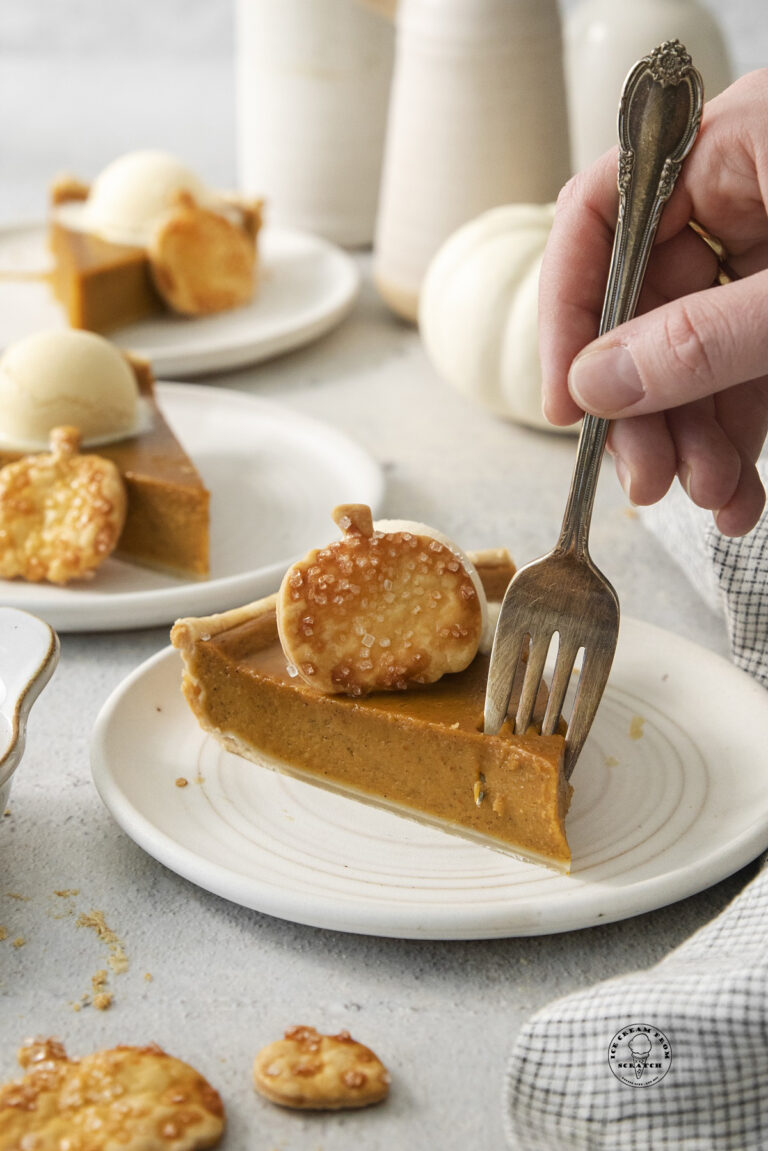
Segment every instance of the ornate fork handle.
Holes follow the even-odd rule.
[[[699,131],[703,104],[702,78],[679,40],[666,41],[634,66],[625,83],[618,115],[619,159],[618,171],[619,212],[599,333],[604,333],[633,317],[663,207],[673,190],[680,168]],[[579,558],[588,559],[587,541],[600,465],[611,421],[588,414],[584,417],[571,486],[556,551],[562,553],[572,551]]]

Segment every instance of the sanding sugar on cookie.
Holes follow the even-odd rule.
[[[432,684],[444,674],[464,670],[476,655],[486,625],[487,607],[481,582],[470,560],[455,544],[429,526],[408,521],[374,521],[366,505],[344,505],[334,510],[333,517],[343,534],[342,538],[311,552],[287,571],[277,597],[277,626],[283,650],[300,677],[323,692],[360,696],[376,690],[403,690],[414,684]]]
[[[123,481],[114,462],[96,455],[79,453],[80,435],[77,428],[65,426],[51,430],[51,452],[25,456],[0,468],[0,577],[65,584],[71,580],[90,577],[115,549],[124,525],[126,510],[126,496]]]

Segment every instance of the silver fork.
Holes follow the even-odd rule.
[[[565,774],[569,778],[587,736],[606,685],[618,638],[619,604],[613,587],[592,561],[588,549],[588,535],[600,466],[610,422],[587,414],[583,421],[572,481],[559,539],[552,553],[521,568],[508,587],[502,605],[492,649],[484,711],[484,732],[495,735],[506,718],[519,661],[528,657],[514,723],[516,733],[524,733],[530,725],[553,634],[560,636],[541,733],[548,735],[557,731],[578,653],[583,650],[581,669],[566,736]],[[673,189],[682,162],[692,146],[699,128],[703,101],[702,79],[680,41],[666,41],[636,64],[626,78],[619,109],[618,218],[599,334],[633,317],[663,206]]]

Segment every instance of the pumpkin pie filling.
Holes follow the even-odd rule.
[[[48,242],[54,261],[51,282],[53,293],[65,310],[69,324],[76,329],[104,332],[165,311],[165,305],[154,285],[146,250],[142,247],[115,243],[93,233],[70,227],[58,218],[57,210],[61,205],[86,203],[90,186],[73,180],[65,179],[56,182],[51,189],[51,216],[49,221]]]
[[[514,735],[508,722],[495,737],[482,734],[482,718],[489,657],[479,652],[465,670],[443,676],[437,683],[410,686],[408,691],[375,691],[360,698],[320,692],[297,676],[284,655],[277,631],[275,595],[221,615],[177,621],[170,638],[181,651],[184,661],[183,692],[201,726],[235,754],[362,801],[369,802],[526,859],[567,871],[570,859],[564,824],[572,789],[563,776],[564,736]],[[514,569],[501,552],[473,556],[479,576],[494,597],[504,577],[507,583]]]

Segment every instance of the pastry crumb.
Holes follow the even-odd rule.
[[[188,786],[188,780],[184,777],[178,777],[175,781],[175,786],[179,788],[183,788]]]
[[[95,931],[99,939],[106,944],[108,949],[107,964],[114,974],[121,974],[128,970],[130,964],[122,943],[116,934],[107,924],[103,911],[92,910],[89,914],[81,913],[76,922],[78,927],[87,927]],[[92,978],[93,997],[92,1002],[99,1010],[105,1010],[113,1002],[113,993],[105,991],[108,975],[107,969],[100,969]],[[87,1002],[89,997],[83,996],[83,1001]]]
[[[115,974],[121,974],[128,970],[129,966],[129,962],[128,958],[122,950],[109,954],[108,963],[110,967]]]
[[[645,721],[644,717],[636,715],[631,718],[628,733],[630,738],[634,740],[638,740],[642,738],[644,733],[643,729]]]
[[[149,972],[145,972],[143,977],[145,981],[149,982],[153,982],[153,977],[151,973]]]
[[[66,898],[73,897],[79,894],[79,889],[63,889],[59,890],[54,890],[54,895],[59,897]]]
[[[0,942],[6,939],[8,935],[8,931],[6,927],[0,924]]]
[[[26,943],[26,939],[22,936],[17,936],[12,942],[12,946],[17,949],[23,947]]]
[[[619,760],[612,755],[607,755],[604,760],[605,766],[610,767],[614,767],[619,765]]]
[[[100,940],[107,944],[111,957],[123,959],[127,960],[122,944],[115,932],[106,923],[104,912],[93,909],[90,913],[81,913],[77,920],[77,926],[90,928],[95,931]]]

